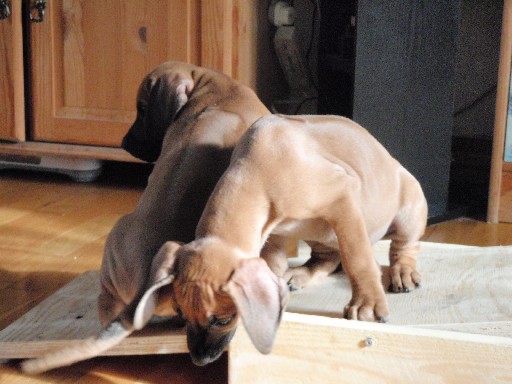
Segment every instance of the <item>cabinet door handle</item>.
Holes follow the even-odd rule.
[[[39,23],[44,21],[45,12],[46,6],[46,0],[35,0],[31,7],[30,12],[30,21],[35,23]]]
[[[9,17],[11,13],[8,0],[0,0],[0,21]]]

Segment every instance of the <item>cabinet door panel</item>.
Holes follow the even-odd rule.
[[[21,141],[25,139],[24,91],[23,78],[23,50],[22,29],[21,0],[12,0],[10,3],[11,15],[7,18],[0,21],[0,140]]]
[[[31,24],[30,33],[32,67],[33,119],[33,140],[112,146],[117,146],[135,118],[135,99],[138,86],[145,74],[153,67],[167,60],[179,60],[199,64],[199,0],[106,0],[102,1],[80,0],[54,0],[48,3],[45,22]]]

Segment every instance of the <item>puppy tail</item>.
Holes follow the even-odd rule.
[[[132,333],[134,329],[128,329],[122,324],[121,320],[116,320],[111,323],[96,336],[77,343],[68,347],[53,351],[36,358],[25,360],[20,364],[20,368],[24,373],[33,374],[38,374],[53,369],[70,365],[74,363],[95,357],[112,347],[118,344]]]

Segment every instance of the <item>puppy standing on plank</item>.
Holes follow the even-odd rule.
[[[84,357],[85,347],[76,350],[79,357],[69,363],[93,356],[109,346],[116,337],[122,338],[127,331],[144,325],[163,303],[187,321],[187,338],[192,360],[201,366],[218,358],[232,337],[240,317],[254,343],[262,353],[269,353],[288,297],[285,280],[276,276],[259,256],[260,252],[278,275],[284,274],[286,261],[280,244],[283,234],[306,239],[315,246],[310,262],[305,266],[285,272],[285,277],[296,285],[305,285],[308,279],[335,269],[340,261],[352,284],[352,299],[345,309],[345,317],[363,320],[385,320],[388,315],[387,304],[380,281],[380,270],[372,256],[371,245],[387,233],[392,239],[390,253],[392,285],[395,291],[407,291],[419,284],[420,278],[415,268],[419,239],[426,225],[427,205],[419,184],[369,133],[348,119],[324,116],[295,117],[269,116],[261,119],[247,132],[234,153],[230,166],[217,185],[198,224],[195,241],[183,246],[174,242],[167,242],[151,261],[146,286],[116,320],[112,322],[98,338],[90,341],[92,353]],[[39,371],[66,364],[51,356],[41,365],[28,365],[30,372]],[[341,257],[333,261],[338,252]],[[73,348],[66,353],[72,355]]]
[[[420,238],[426,226],[427,204],[418,181],[390,155],[367,131],[348,119],[331,116],[266,116],[257,121],[244,136],[236,147],[229,167],[218,183],[203,213],[196,232],[196,240],[183,246],[170,242],[163,247],[155,260],[154,287],[148,289],[149,302],[158,302],[159,288],[172,297],[176,310],[186,319],[188,341],[194,361],[198,364],[205,364],[216,359],[235,332],[237,321],[241,318],[251,339],[260,352],[270,352],[287,298],[285,280],[275,275],[284,276],[291,281],[298,277],[303,285],[317,274],[331,273],[341,262],[352,286],[352,298],[343,311],[348,319],[385,321],[389,314],[379,268],[372,254],[372,244],[387,234],[391,239],[389,258],[392,290],[403,293],[420,284],[420,276],[416,270],[416,258]],[[311,259],[306,266],[284,271],[285,260],[279,246],[280,236],[293,236],[323,247],[322,252],[313,252]],[[267,260],[276,274],[272,273],[263,258]],[[334,261],[332,255],[339,255]]]
[[[197,223],[208,199],[216,183],[228,166],[233,147],[251,124],[260,117],[270,113],[251,89],[218,72],[179,62],[167,62],[157,67],[146,76],[139,88],[137,99],[137,119],[123,140],[123,148],[135,156],[149,162],[157,160],[147,186],[133,212],[121,218],[113,228],[106,243],[101,271],[101,291],[98,301],[99,318],[105,328],[97,338],[23,363],[22,370],[35,373],[66,365],[92,357],[118,343],[136,329],[142,328],[152,315],[171,316],[176,315],[174,306],[167,300],[160,303],[147,302],[146,289],[154,279],[152,272],[153,259],[162,245],[169,240],[188,242],[193,240]],[[143,299],[144,305],[138,306]]]

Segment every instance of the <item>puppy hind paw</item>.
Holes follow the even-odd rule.
[[[394,284],[390,284],[388,288],[388,292],[393,293],[407,293],[411,292],[415,287],[416,289],[421,287],[421,284],[419,283],[415,283],[413,289],[407,286],[395,286]]]
[[[311,279],[311,275],[308,268],[302,266],[302,267],[291,268],[285,273],[283,277],[285,281],[286,281],[290,291],[296,291],[301,289],[305,287],[309,283]]]
[[[301,288],[298,288],[295,286],[289,281],[288,280],[287,284],[289,291],[292,292],[299,290]]]
[[[391,281],[389,286],[388,291],[394,293],[408,293],[415,289],[420,287],[421,281],[421,277],[419,273],[414,269],[408,265],[400,264],[396,264],[390,268],[390,279]]]
[[[300,290],[303,288],[304,288],[305,284],[300,281],[300,279],[296,279],[292,278],[288,280],[284,279],[287,283],[288,288],[290,292],[292,292]]]

